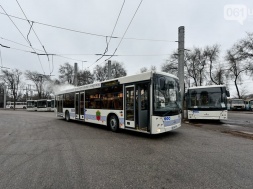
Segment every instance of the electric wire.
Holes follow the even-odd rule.
[[[109,42],[107,42],[107,38],[106,36],[106,41],[107,45],[105,50],[102,56],[95,61],[97,62],[104,57],[104,55],[108,52],[108,48],[113,35],[117,24],[122,11],[125,3],[125,0],[124,0],[119,13],[115,24],[110,37]]]
[[[39,38],[37,34],[33,28],[33,24],[34,22],[29,23],[31,22],[29,21],[27,16],[26,15],[19,2],[17,1],[19,0],[16,0],[17,3],[21,10],[27,21],[30,26],[30,28],[29,32],[27,36],[27,40],[28,38],[28,36],[31,30],[31,28],[33,32],[41,45],[46,54],[47,54],[47,52],[44,46]],[[50,69],[50,65],[49,56],[47,55],[49,66],[49,71]],[[29,39],[28,41],[30,42]]]
[[[100,56],[103,54],[64,54],[58,53],[60,54],[52,53],[48,53],[48,55],[56,56],[59,57],[71,60],[82,62],[88,62],[80,59],[76,59],[68,57],[66,57],[66,55],[73,56]],[[128,57],[126,56],[132,57],[136,57],[140,56],[144,57],[161,56],[168,56],[171,54],[117,54],[113,56],[123,57]],[[4,45],[0,44],[1,47],[7,48],[24,52],[29,53],[36,54],[41,56],[42,55],[47,55],[45,54],[40,54],[35,52],[22,49],[11,47]],[[17,44],[27,47],[29,47],[28,46],[18,43]],[[111,56],[113,55],[103,55],[106,56]],[[37,50],[45,52],[42,50]],[[8,40],[12,42],[14,41]],[[17,42],[13,42],[15,43]]]
[[[48,53],[47,54],[48,55],[52,55],[67,59],[76,61],[85,62],[86,62],[86,61],[78,59],[75,59],[64,56],[66,54],[64,54]],[[47,55],[45,54],[41,54],[36,52],[29,51],[16,48],[4,46],[2,47],[10,48],[15,50],[24,51],[22,52],[27,52],[39,55],[41,56],[42,55]],[[30,46],[25,45],[14,41],[12,40],[7,39],[2,37],[0,37],[2,39],[9,42],[20,45],[21,46],[27,47],[30,48]],[[45,51],[35,48],[33,49],[37,49],[35,50],[43,52]],[[86,55],[95,55],[93,54],[83,54]],[[2,46],[1,43],[0,45]],[[66,55],[68,55],[67,53]],[[71,55],[70,53],[69,55]]]
[[[121,39],[113,53],[110,57],[103,61],[105,62],[115,55],[115,54],[123,39],[131,24],[137,12],[138,11],[141,4],[143,0],[141,0],[132,18],[125,31],[122,37],[121,38]],[[89,68],[95,64],[97,62],[94,63],[87,67]]]
[[[28,42],[27,40],[23,34],[14,22],[11,18],[7,13],[3,7],[1,6],[3,5],[0,5],[2,9],[11,21],[19,32],[23,37],[28,44],[29,44],[29,40]],[[41,61],[38,55],[38,59],[42,69],[43,73],[45,74]],[[36,52],[32,46],[33,45],[30,45],[32,49]]]
[[[121,38],[120,43],[119,41],[118,45],[113,53],[113,55],[105,60],[106,61],[110,59],[112,56],[113,58],[114,53],[115,54],[119,47],[122,41],[130,26],[135,16],[139,9],[139,8],[141,5],[143,1],[144,0],[141,0],[132,18],[125,31],[122,37]]]
[[[100,37],[104,37],[105,38],[110,36],[106,35],[98,34],[82,31],[76,30],[68,28],[57,26],[49,24],[44,23],[31,20],[27,20],[31,22],[33,22],[37,24],[46,26],[55,28],[68,31],[73,32],[89,35]],[[139,40],[143,41],[160,42],[173,42],[173,43],[177,41],[170,40],[160,39],[150,39],[134,38],[130,38],[126,37],[126,38],[123,39],[126,40],[124,39],[131,40]],[[9,15],[10,17],[14,17],[13,18],[25,21],[27,21],[26,19],[21,18],[16,16],[10,15]],[[112,36],[112,38],[119,39],[121,38],[117,36]],[[9,16],[4,13],[0,12],[0,14]]]

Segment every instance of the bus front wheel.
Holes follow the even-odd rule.
[[[69,111],[66,111],[65,115],[65,119],[68,123],[70,120],[70,116]]]
[[[119,123],[118,119],[116,115],[111,115],[109,119],[109,126],[110,128],[113,132],[117,132],[119,128]]]

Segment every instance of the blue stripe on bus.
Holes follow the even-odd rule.
[[[181,119],[174,119],[176,120],[164,121],[164,125],[165,127],[175,125],[173,124],[177,124],[180,123]]]
[[[97,120],[97,119],[96,115],[88,114],[86,114],[84,115],[85,119],[93,120]],[[98,121],[106,121],[107,120],[107,116],[100,116],[100,120]],[[124,124],[124,118],[119,118],[119,122],[120,124]]]
[[[83,115],[85,116],[85,119],[96,120],[97,120],[97,119],[96,115],[88,114]],[[100,116],[100,121],[106,121],[106,116]]]

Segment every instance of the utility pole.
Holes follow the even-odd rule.
[[[6,97],[7,89],[6,85],[4,85],[4,109],[6,109]]]
[[[108,60],[108,80],[112,79],[111,78],[111,60]]]
[[[184,46],[185,30],[184,26],[180,26],[178,29],[178,73],[179,83],[181,91],[181,95],[182,101],[181,105],[182,109],[182,121],[184,118],[184,106],[183,108],[184,102],[183,104],[184,94],[185,93],[184,90],[185,90],[184,87],[184,50],[185,50]]]
[[[74,86],[77,86],[77,63],[74,63]]]

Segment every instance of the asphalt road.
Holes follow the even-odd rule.
[[[242,126],[246,127],[250,127],[253,128],[253,111],[228,111],[228,120],[222,122],[229,124]]]
[[[253,140],[243,138],[235,136],[185,124],[177,130],[169,133],[153,136],[124,131],[117,133],[110,132],[101,126],[90,125],[86,126],[82,123],[72,122],[66,122],[58,118],[54,117],[54,113],[41,112],[9,111],[0,110],[0,188],[20,189],[25,188],[116,188],[253,188]]]

